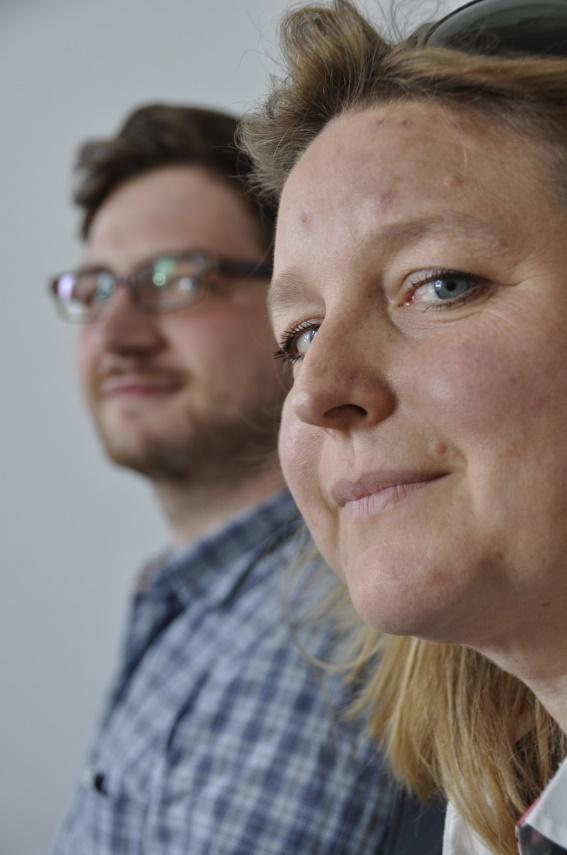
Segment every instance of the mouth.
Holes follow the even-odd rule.
[[[356,481],[342,480],[336,483],[331,490],[332,498],[338,506],[344,508],[347,517],[351,519],[362,519],[378,515],[394,507],[415,493],[433,484],[442,478],[446,477],[447,473],[416,471],[400,471],[396,472],[383,472],[367,473],[363,475]]]
[[[129,374],[113,375],[103,380],[99,388],[101,399],[142,399],[159,397],[171,394],[179,391],[182,385],[179,378],[168,375],[146,375],[145,374]]]

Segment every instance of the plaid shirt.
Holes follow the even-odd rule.
[[[259,855],[361,855],[384,852],[387,820],[394,798],[373,747],[360,729],[347,727],[339,714],[346,701],[341,679],[314,668],[294,642],[295,633],[281,595],[290,581],[286,571],[295,556],[299,516],[288,494],[279,495],[195,545],[151,574],[135,597],[121,668],[89,760],[56,845],[56,855]],[[312,627],[301,641],[310,653],[329,660],[337,643],[329,629]]]

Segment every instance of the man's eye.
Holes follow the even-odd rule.
[[[96,295],[97,299],[104,300],[108,299],[114,292],[116,283],[112,274],[106,272],[102,272],[97,275],[97,293]]]
[[[155,261],[152,268],[140,272],[140,279],[143,283],[145,290],[155,291],[157,295],[161,292],[170,294],[174,292],[182,295],[195,296],[199,290],[200,282],[203,272],[195,262],[190,259],[185,260],[164,258]]]
[[[283,334],[279,348],[274,355],[275,357],[283,360],[288,364],[294,365],[303,358],[316,335],[319,327],[310,321],[300,323]]]
[[[190,276],[186,274],[178,274],[169,278],[166,285],[170,290],[175,290],[183,294],[196,294],[199,290],[199,285],[197,280],[194,276]]]
[[[472,274],[458,271],[445,270],[429,272],[421,278],[410,283],[403,305],[420,305],[424,308],[451,308],[462,304],[486,291],[489,285],[488,281]]]
[[[69,284],[66,290],[66,297],[69,304],[76,303],[87,307],[92,306],[98,303],[103,303],[111,297],[115,289],[115,278],[108,272],[101,271],[99,272],[88,272],[80,273],[69,279]]]

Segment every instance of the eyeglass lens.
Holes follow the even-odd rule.
[[[149,308],[168,308],[192,302],[198,295],[202,277],[205,271],[205,266],[199,256],[192,257],[188,256],[183,258],[162,258],[155,261],[152,266],[138,271],[130,277],[132,287],[140,304]]]
[[[135,272],[123,280],[128,283],[135,301],[141,306],[155,310],[166,309],[189,304],[195,300],[199,293],[201,280],[207,268],[200,256],[188,256],[182,258],[166,257],[157,259],[150,265]],[[57,280],[54,289],[56,299],[63,313],[72,320],[88,320],[97,316],[114,293],[121,279],[108,271],[98,271],[94,270],[65,274]]]

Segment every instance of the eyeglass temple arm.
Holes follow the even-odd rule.
[[[245,261],[231,260],[222,260],[218,262],[218,268],[219,272],[255,278],[269,279],[272,275],[273,269],[272,265]]]

